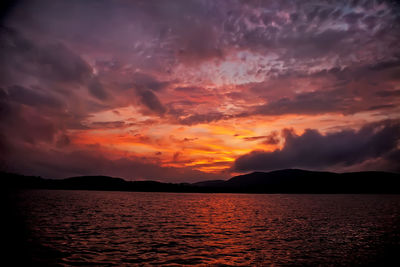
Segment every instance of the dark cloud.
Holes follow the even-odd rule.
[[[359,20],[361,20],[364,16],[365,15],[361,13],[357,13],[353,12],[353,13],[346,14],[343,18],[347,23],[351,24],[355,24],[359,22]]]
[[[262,141],[262,143],[269,145],[274,145],[279,144],[280,140],[278,131],[274,131],[269,134],[264,136],[260,136],[244,137],[243,139],[246,141]]]
[[[264,141],[265,144],[270,145],[275,145],[279,144],[280,141],[279,134],[277,131],[274,131],[272,132],[268,135],[267,135],[265,140]]]
[[[94,96],[100,100],[107,100],[109,97],[108,93],[106,91],[101,83],[98,79],[94,79],[89,83],[88,88],[90,93]]]
[[[78,82],[84,82],[92,73],[92,69],[82,58],[60,43],[52,45],[49,45],[42,48],[38,51],[32,51],[38,58],[37,64],[39,63],[43,72],[43,75],[57,81]]]
[[[64,96],[56,91],[49,91],[39,87],[26,88],[22,86],[16,85],[10,87],[5,90],[0,90],[0,130],[4,136],[3,141],[7,148],[7,151],[3,151],[5,157],[19,151],[20,157],[24,157],[26,151],[16,149],[16,147],[34,146],[45,147],[49,149],[53,146],[58,147],[66,147],[70,142],[67,132],[73,129],[88,129],[82,123],[88,116],[88,111],[99,109],[95,104],[88,101],[81,107],[82,101],[73,95],[69,98]]]
[[[71,141],[68,135],[64,134],[61,134],[57,139],[56,146],[60,148],[62,148],[70,145]]]
[[[51,143],[59,130],[56,125],[51,119],[44,115],[39,111],[32,108],[32,107],[11,102],[6,101],[3,99],[0,103],[2,106],[0,117],[0,131],[5,135],[5,139],[8,144],[8,141],[11,148],[11,143],[18,142],[24,142],[32,144],[39,142]]]
[[[60,100],[48,93],[46,94],[41,90],[29,89],[16,85],[8,88],[8,97],[10,101],[12,101],[23,104],[36,107],[44,107],[42,106],[53,108],[59,108],[64,104]]]
[[[166,108],[164,106],[160,101],[156,95],[150,90],[144,90],[139,92],[140,99],[144,106],[148,108],[150,111],[154,112],[159,115],[161,115],[165,113],[166,112]]]
[[[180,39],[180,47],[177,54],[179,59],[185,63],[197,63],[200,61],[210,59],[222,59],[224,56],[224,50],[220,47],[218,39],[218,34],[219,34],[216,30],[215,26],[208,24],[209,20],[205,23],[198,23],[192,24],[192,27],[187,27],[187,32],[184,32]]]
[[[150,75],[143,73],[138,73],[138,72],[133,75],[133,83],[136,89],[139,90],[146,90],[159,91],[163,89],[169,85],[169,82],[165,82],[159,81],[154,77]]]
[[[289,57],[302,59],[307,58],[318,58],[322,56],[327,56],[333,53],[340,55],[341,51],[337,51],[336,46],[342,46],[344,42],[348,42],[355,33],[350,31],[332,30],[327,30],[320,33],[315,33],[311,32],[303,34],[299,36],[282,37],[280,41],[282,44],[289,45],[294,48],[287,52],[287,56]]]
[[[218,121],[223,119],[227,119],[231,117],[231,116],[218,112],[209,112],[211,113],[200,114],[196,114],[190,115],[186,117],[180,118],[178,119],[178,123],[185,125],[193,125],[203,123],[209,123],[214,121]]]
[[[381,97],[396,97],[400,96],[400,90],[381,90],[383,91],[378,91],[376,94]]]
[[[39,45],[24,36],[17,30],[4,27],[0,29],[0,46],[2,50],[1,68],[5,73],[13,77],[19,73],[23,75],[31,75],[36,78],[39,77],[50,81],[83,83],[92,75],[92,68],[78,55],[77,55],[61,43]],[[8,79],[3,76],[6,80]]]
[[[60,136],[66,136],[67,129],[81,129],[85,128],[81,123],[86,117],[79,110],[73,109],[70,113],[69,108],[73,107],[67,102],[70,100],[63,99],[56,93],[50,92],[37,87],[27,88],[16,85],[10,87],[5,90],[0,90],[0,130],[4,136],[3,141],[7,148],[7,151],[3,151],[3,156],[6,157],[15,150],[15,146],[23,146],[23,144],[30,146],[43,146],[50,147],[53,145],[57,146],[68,143],[67,139]],[[26,153],[21,151],[21,158]]]
[[[201,94],[208,93],[208,91],[201,87],[195,87],[191,86],[193,87],[178,87],[174,88],[175,91],[181,93],[186,93],[192,95]]]
[[[276,101],[271,102],[261,106],[256,107],[253,113],[255,114],[272,115],[295,114],[319,114],[333,112],[340,112],[349,113],[353,107],[354,102],[354,96],[349,91],[343,90],[334,90],[330,91],[317,91],[297,94],[294,98],[282,98]]]
[[[400,67],[400,61],[399,59],[395,59],[397,60],[384,61],[374,64],[370,66],[369,65],[369,69],[377,71]]]
[[[88,89],[89,93],[97,99],[104,101],[110,99],[110,96],[102,84],[99,78],[94,75],[92,67],[78,54],[67,47],[62,43],[56,41],[48,42],[43,42],[28,38],[19,31],[12,28],[1,27],[0,30],[0,47],[2,48],[0,62],[0,67],[4,75],[0,75],[0,81],[4,85],[9,85],[10,100],[17,101],[29,105],[44,106],[44,105],[61,108],[67,105],[65,102],[70,102],[70,105],[76,105],[80,102],[88,102],[91,100],[80,98],[79,102],[76,98],[82,93],[82,89]]]
[[[197,138],[186,138],[186,137],[181,141],[184,142],[190,142],[200,139],[196,137]]]
[[[32,140],[41,139],[36,132],[40,129],[45,129],[44,124],[48,125],[47,129],[53,129],[52,132],[62,132],[68,129],[83,129],[82,121],[92,112],[103,110],[108,106],[101,103],[97,103],[85,95],[86,88],[95,98],[103,101],[111,99],[98,78],[94,76],[93,71],[89,64],[79,55],[60,42],[54,40],[50,41],[39,41],[30,35],[8,27],[0,27],[0,44],[1,48],[0,67],[2,73],[0,81],[6,89],[7,96],[3,101],[9,112],[7,116],[3,116],[1,123],[11,122],[12,127],[4,127],[4,131],[12,140],[23,135],[23,140]],[[23,132],[23,134],[14,134],[14,132]],[[46,138],[53,143],[53,138]],[[41,124],[41,127],[36,127],[35,124]]]
[[[274,131],[269,134],[270,135],[260,136],[244,137],[243,139],[246,141],[263,141],[262,143],[269,145],[275,145],[279,144],[280,140],[278,131]]]
[[[90,124],[90,127],[93,128],[97,128],[106,129],[111,128],[109,129],[116,128],[121,128],[130,124],[126,124],[125,121],[109,121],[105,122],[94,122]]]
[[[398,105],[391,104],[387,104],[385,105],[375,105],[368,108],[367,110],[371,111],[378,110],[390,109],[398,107],[396,106]]]
[[[367,160],[381,158],[398,153],[398,146],[400,139],[400,121],[384,121],[382,122],[369,124],[364,126],[358,131],[350,130],[344,130],[324,135],[316,130],[308,129],[301,135],[296,135],[293,131],[286,129],[283,132],[285,143],[282,149],[271,152],[259,151],[255,151],[237,158],[234,164],[234,169],[238,171],[265,170],[269,170],[289,168],[303,168],[320,169],[331,168],[337,166],[350,166],[361,163]],[[393,161],[391,169],[398,169],[398,162]]]
[[[267,136],[252,136],[250,137],[244,137],[243,139],[246,141],[257,141],[267,138]]]

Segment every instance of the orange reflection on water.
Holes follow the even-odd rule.
[[[41,251],[36,255],[42,264],[51,258],[39,259],[45,255],[66,265],[149,265],[154,266],[175,265],[197,265],[201,266],[218,265],[241,266],[299,265],[304,266],[370,265],[371,260],[381,259],[380,249],[394,240],[399,240],[400,233],[396,230],[400,216],[399,196],[353,195],[220,194],[162,193],[84,191],[29,190],[22,192],[23,204],[30,229],[40,244],[34,251]]]

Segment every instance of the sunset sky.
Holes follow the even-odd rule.
[[[225,179],[241,173],[291,168],[342,172],[368,170],[400,171],[400,6],[394,1],[199,1],[192,0],[144,1],[29,1],[16,2],[3,11],[0,32],[0,166],[3,171],[54,178],[84,175],[108,175],[133,180],[155,180],[167,182],[189,182],[212,179]]]

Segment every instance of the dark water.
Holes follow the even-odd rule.
[[[273,195],[217,194],[154,193],[82,191],[54,191],[36,190],[21,192],[19,196],[20,202],[30,237],[29,244],[34,262],[39,264],[84,265],[88,264],[101,265],[165,265],[178,266],[187,264],[196,265],[281,265],[382,265],[398,258],[400,243],[400,196],[388,195]]]

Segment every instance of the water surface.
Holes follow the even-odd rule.
[[[189,264],[206,265],[302,265],[377,265],[397,258],[396,252],[400,247],[400,196],[392,195],[294,195],[165,193],[36,190],[20,192],[19,205],[24,215],[28,229],[35,262],[44,264],[77,265],[83,264],[108,265],[169,265],[173,266]]]

